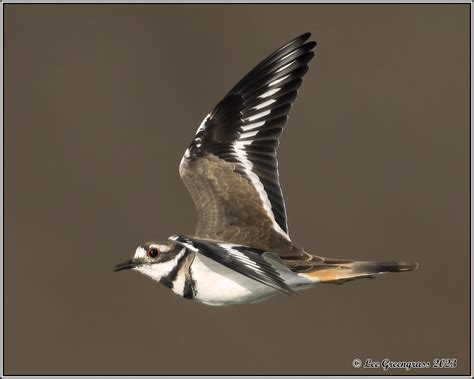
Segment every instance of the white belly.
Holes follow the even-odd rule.
[[[195,300],[199,301],[208,305],[218,306],[245,303],[253,303],[264,300],[278,293],[278,291],[234,271],[200,254],[196,254],[196,256],[191,267],[192,276],[195,281],[195,285],[196,293]]]

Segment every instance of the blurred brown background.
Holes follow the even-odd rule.
[[[409,373],[467,374],[469,370],[469,5],[73,5],[5,5],[5,374],[363,374],[382,374],[381,370],[355,370],[351,365],[353,358],[422,361],[438,358],[458,358],[458,368],[451,370],[414,370]],[[325,256],[366,260],[401,259],[419,261],[420,270],[335,286],[323,286],[294,297],[280,296],[259,304],[214,309],[181,299],[162,286],[135,272],[112,273],[113,265],[132,256],[137,244],[150,239],[161,240],[174,233],[193,233],[195,218],[192,202],[177,174],[179,161],[202,119],[239,78],[270,52],[306,30],[318,41],[317,55],[307,75],[280,148],[281,180],[289,211],[290,232],[295,241],[308,250]]]

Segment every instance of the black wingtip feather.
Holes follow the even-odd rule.
[[[310,32],[306,32],[296,37],[292,40],[287,43],[286,45],[282,46],[279,50],[283,49],[293,43],[298,42],[301,44],[302,44],[306,41],[311,37],[311,33]]]
[[[310,32],[306,32],[304,33],[299,37],[297,38],[301,38],[304,42],[305,41],[311,37],[311,33]]]
[[[305,33],[295,38],[272,53],[258,64],[233,87],[229,93],[239,93],[248,83],[253,81],[260,76],[262,72],[271,71],[271,66],[292,52],[299,50],[303,50],[308,52],[317,45],[315,41],[311,41],[305,44],[311,35],[311,33]]]

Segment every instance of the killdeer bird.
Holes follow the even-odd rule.
[[[148,242],[138,247],[133,258],[116,266],[114,270],[134,269],[161,283],[180,296],[214,306],[258,302],[279,293],[291,293],[323,283],[339,283],[362,278],[371,278],[381,273],[406,271],[416,269],[417,263],[358,261],[326,258],[310,254],[294,244],[289,235],[286,209],[280,185],[276,149],[309,63],[314,56],[315,41],[308,41],[310,34],[306,33],[294,39],[267,57],[234,86],[217,106],[204,119],[181,161],[179,172],[194,202],[197,213],[197,228],[194,236],[175,235],[162,242]]]

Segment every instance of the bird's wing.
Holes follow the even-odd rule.
[[[306,42],[311,35],[307,33],[296,38],[270,55],[238,82],[208,116],[204,119],[180,164],[180,174],[194,201],[197,211],[197,226],[196,235],[200,237],[250,245],[264,249],[289,250],[292,246],[288,233],[286,208],[280,186],[276,150],[303,77],[308,70],[308,63],[313,57],[314,41]]]
[[[278,290],[289,294],[293,292],[273,266],[270,259],[265,259],[265,255],[271,254],[264,251],[243,245],[198,239],[194,237],[180,236],[171,236],[169,239],[186,248],[192,251],[203,255],[247,277]],[[271,258],[276,259],[276,255]]]

